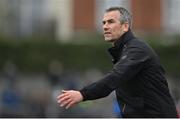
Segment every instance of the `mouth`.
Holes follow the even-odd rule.
[[[112,33],[110,32],[104,32],[104,35],[110,35]]]

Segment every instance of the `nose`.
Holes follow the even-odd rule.
[[[103,25],[103,30],[106,31],[109,27],[110,26],[106,23],[104,24]]]

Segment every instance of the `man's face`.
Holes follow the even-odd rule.
[[[120,22],[120,16],[121,18],[119,11],[115,10],[117,11],[114,11],[106,12],[104,15],[102,23],[103,23],[103,30],[105,41],[109,42],[113,42],[120,38],[122,35],[126,30],[126,29],[123,23],[122,25]]]

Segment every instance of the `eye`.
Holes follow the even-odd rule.
[[[108,23],[114,23],[116,22],[112,19],[108,20]]]
[[[107,21],[102,21],[103,26],[106,22]]]
[[[102,21],[102,23],[104,26],[107,22],[107,24],[111,24],[117,22],[113,19],[110,19],[106,21]]]

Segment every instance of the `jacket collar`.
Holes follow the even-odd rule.
[[[115,42],[113,47],[109,48],[108,50],[113,59],[112,60],[113,63],[116,63],[119,58],[119,56],[125,44],[129,41],[135,38],[132,32],[131,31],[130,29],[129,31],[125,33]]]

